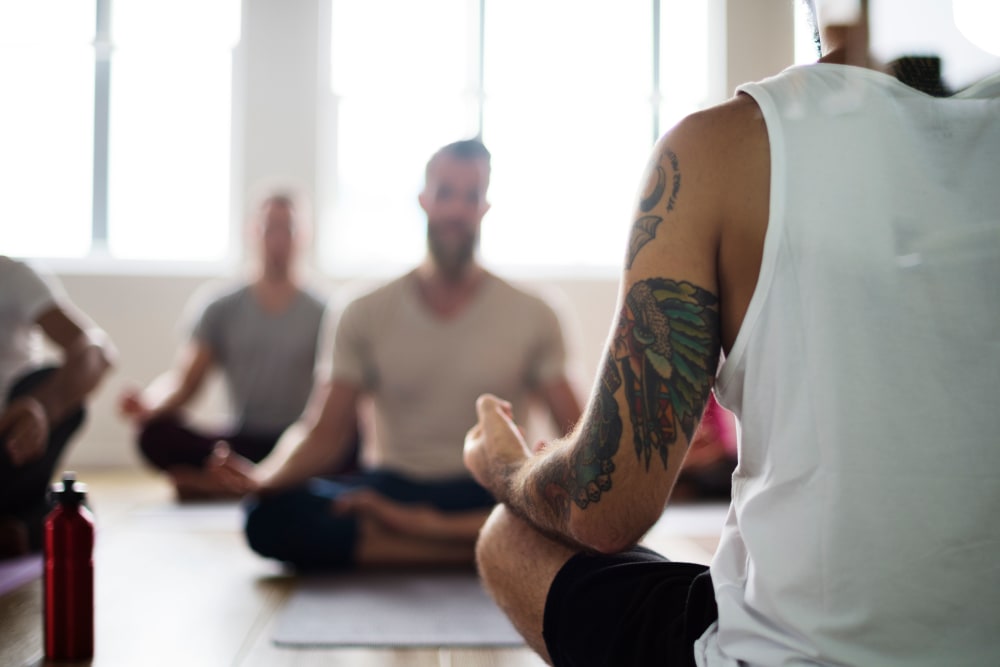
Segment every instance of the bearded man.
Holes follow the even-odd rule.
[[[475,398],[485,391],[511,396],[514,413],[524,415],[533,396],[545,403],[560,432],[567,432],[580,417],[580,406],[564,372],[565,348],[557,315],[544,301],[517,288],[485,269],[476,258],[481,222],[489,207],[490,153],[479,140],[465,140],[442,147],[429,160],[419,201],[427,216],[427,256],[417,268],[348,304],[337,322],[333,353],[333,369],[321,412],[304,437],[292,443],[290,454],[254,467],[223,449],[216,455],[216,474],[235,490],[257,495],[248,510],[246,529],[248,544],[258,553],[304,570],[401,565],[472,565],[476,535],[495,503],[494,497],[474,481],[464,467],[462,453],[465,431],[476,421]],[[374,407],[374,437],[365,438],[361,474],[331,479],[316,479],[346,455],[356,423],[359,401],[368,396]]]

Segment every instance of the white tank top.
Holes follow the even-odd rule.
[[[716,389],[721,403],[739,416],[742,431],[732,504],[712,570],[720,617],[695,646],[699,665],[1000,665],[1000,151],[1000,75],[951,98],[931,98],[878,71],[826,64],[792,68],[763,82],[739,88],[756,100],[765,118],[771,149],[770,213],[759,280],[735,344],[721,370]]]

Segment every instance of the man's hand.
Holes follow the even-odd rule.
[[[0,436],[3,440],[4,446],[13,465],[19,467],[43,457],[49,436],[49,421],[44,408],[40,401],[30,396],[25,396],[14,400],[8,405],[7,409],[0,417]]]
[[[119,399],[118,407],[121,414],[135,423],[140,426],[146,423],[151,417],[151,412],[142,397],[142,393],[138,388],[130,386],[123,391]]]
[[[223,441],[219,441],[214,448],[206,468],[222,489],[233,494],[242,495],[257,493],[261,488],[260,482],[257,478],[255,465],[249,460],[231,451],[228,444]]]
[[[503,503],[507,499],[511,476],[531,454],[521,431],[512,418],[511,404],[492,395],[484,394],[477,399],[476,408],[479,421],[466,435],[464,450],[464,462],[474,478],[498,500]]]

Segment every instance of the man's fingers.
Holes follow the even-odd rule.
[[[479,420],[478,427],[482,430],[495,429],[502,426],[514,429],[518,428],[514,422],[510,403],[489,394],[485,394],[477,399],[477,412]]]
[[[466,442],[478,440],[482,435],[483,430],[481,424],[477,423],[476,425],[469,429],[465,437]]]
[[[483,394],[476,401],[477,414],[480,420],[502,414],[508,417],[512,417],[512,405],[507,401],[503,400],[492,394]]]

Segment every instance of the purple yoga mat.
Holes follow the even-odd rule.
[[[39,554],[29,555],[10,559],[0,560],[0,595],[4,595],[35,579],[40,578],[43,572],[43,557]]]

